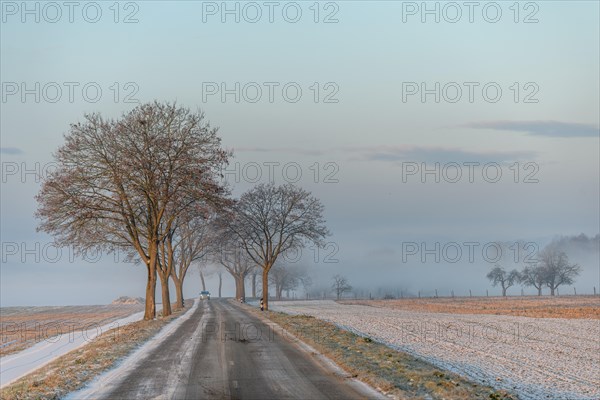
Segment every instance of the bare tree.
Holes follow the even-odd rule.
[[[543,267],[539,265],[532,265],[526,267],[520,272],[519,276],[519,280],[523,285],[528,286],[533,286],[538,292],[538,296],[542,296],[542,289],[545,283],[545,272]]]
[[[519,273],[515,268],[508,273],[505,269],[498,265],[496,265],[487,275],[487,277],[491,282],[494,287],[500,285],[502,289],[502,296],[506,298],[506,293],[508,288],[512,286],[519,281]]]
[[[307,270],[306,273],[300,276],[300,282],[302,286],[304,292],[307,298],[308,298],[310,290],[311,290],[313,283],[313,281],[311,277],[308,272]]]
[[[214,256],[215,260],[224,267],[227,272],[234,278],[236,290],[236,299],[245,299],[245,279],[248,274],[255,269],[255,264],[248,256],[246,252],[241,248],[239,242],[232,240],[228,240]]]
[[[216,273],[218,277],[219,282],[218,287],[218,298],[221,298],[222,296],[222,277],[223,271],[220,269],[216,271]]]
[[[528,256],[531,252],[528,249],[529,244],[521,241],[516,242],[497,242],[493,243],[497,253],[494,257],[496,261],[495,267],[487,274],[487,278],[491,281],[493,286],[500,286],[502,289],[502,296],[506,298],[507,289],[520,282],[520,275],[518,271],[515,267],[518,267],[524,263],[528,262]],[[512,265],[513,268],[509,270]]]
[[[173,236],[170,237],[166,244],[174,266],[171,270],[171,275],[176,291],[176,307],[181,308],[184,306],[183,283],[190,266],[194,263],[202,260],[208,256],[213,249],[217,238],[212,226],[215,217],[215,213],[207,213],[203,215],[199,213],[198,215],[192,216],[188,216],[176,224],[176,229]],[[205,290],[205,283],[202,288]]]
[[[255,298],[257,297],[256,284],[256,280],[258,272],[259,272],[257,268],[256,267],[252,269],[251,276],[251,285],[252,297]]]
[[[39,205],[36,216],[41,219],[40,230],[53,234],[59,244],[73,246],[79,251],[97,247],[111,251],[122,249],[145,264],[147,271],[145,319],[153,319],[155,315],[155,288],[158,274],[163,285],[163,315],[169,314],[168,280],[171,264],[161,263],[159,255],[160,243],[172,232],[170,224],[185,203],[193,204],[200,199],[211,202],[219,202],[225,190],[216,180],[229,155],[221,149],[217,131],[205,122],[203,113],[193,113],[174,104],[163,104],[155,102],[137,107],[117,120],[104,119],[98,114],[85,115],[85,122],[71,125],[70,131],[65,137],[65,144],[54,154],[58,166],[46,179],[37,197]]]
[[[214,266],[211,265],[207,263],[198,263],[197,266],[201,283],[202,288],[203,292],[207,290],[206,285],[206,279],[214,274]]]
[[[543,269],[544,282],[550,289],[550,293],[553,297],[559,286],[564,284],[569,285],[573,283],[575,277],[579,275],[581,268],[578,264],[570,264],[567,255],[563,252],[559,250],[554,246],[550,245],[545,248],[539,255],[540,263]]]
[[[352,287],[348,282],[347,278],[338,274],[337,274],[331,278],[333,282],[331,287],[333,292],[336,294],[336,299],[339,300],[345,292],[348,292],[352,290]]]
[[[270,271],[269,280],[271,284],[275,285],[276,300],[281,300],[283,291],[288,292],[297,288],[306,275],[306,271],[302,268],[298,267],[293,267],[289,265],[277,264]]]
[[[324,208],[320,201],[303,189],[290,184],[276,186],[272,184],[260,184],[243,194],[234,208],[234,217],[228,225],[231,233],[237,237],[241,243],[243,248],[254,262],[262,267],[262,296],[264,300],[265,309],[268,310],[268,275],[279,255],[291,249],[303,247],[306,243],[312,243],[321,248],[324,244],[324,239],[329,233],[325,225],[323,213]]]

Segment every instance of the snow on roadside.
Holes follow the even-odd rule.
[[[130,315],[101,326],[95,326],[87,330],[75,330],[56,336],[48,338],[20,352],[2,357],[0,359],[0,388],[5,386],[30,373],[46,365],[59,357],[84,345],[104,332],[115,328],[124,326],[137,321],[143,318],[144,312],[142,311]],[[162,309],[162,305],[157,304],[157,313]]]
[[[481,383],[515,392],[521,399],[600,399],[600,320],[550,319],[492,315],[449,314],[418,312],[371,307],[362,305],[344,305],[325,300],[321,301],[299,301],[271,302],[270,307],[273,311],[310,315],[333,323],[360,335],[368,337],[426,360],[439,367],[461,374]]]

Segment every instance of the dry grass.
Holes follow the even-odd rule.
[[[413,298],[390,300],[355,300],[339,301],[343,304],[358,304],[379,307],[420,312],[466,314],[485,314],[519,316],[538,318],[596,319],[600,319],[600,296],[566,296],[554,297],[544,296],[540,297],[534,296],[524,297],[506,297],[440,298],[423,298],[417,299]]]
[[[174,312],[172,316],[152,321],[140,321],[105,332],[84,346],[65,355],[36,371],[22,378],[10,385],[0,390],[0,399],[9,400],[59,399],[68,393],[80,388],[97,375],[113,366],[120,359],[126,356],[141,344],[151,338],[165,325],[188,309],[193,301],[186,301],[186,309]]]
[[[143,310],[143,305],[108,305],[104,306],[75,306],[53,307],[9,307],[0,309],[0,345],[7,344],[0,349],[0,357],[23,350],[51,337],[69,332],[86,330],[85,328],[101,326],[113,321]]]
[[[247,306],[250,311],[266,317],[279,325],[335,362],[351,376],[376,388],[390,397],[398,399],[492,399],[500,400],[517,399],[514,395],[472,382],[456,374],[442,370],[424,361],[405,353],[394,350],[388,347],[339,328],[333,324],[305,315],[294,316],[271,311],[263,313]]]

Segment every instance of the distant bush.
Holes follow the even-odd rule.
[[[145,302],[143,298],[139,297],[135,298],[126,296],[122,296],[112,302],[111,304],[116,305],[127,305],[140,304],[144,304]]]

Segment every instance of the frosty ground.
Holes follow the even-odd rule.
[[[311,315],[336,324],[363,336],[367,336],[397,349],[413,354],[438,366],[500,389],[510,390],[523,399],[551,398],[556,399],[600,399],[600,321],[593,319],[538,318],[500,315],[485,315],[420,312],[362,305],[343,305],[330,300],[318,301],[292,301],[271,303],[271,310],[295,314]]]
[[[114,328],[123,326],[139,320],[143,317],[143,311],[135,312],[141,307],[129,306],[77,306],[73,307],[40,307],[35,310],[16,312],[6,312],[3,316],[3,323],[13,326],[7,321],[9,317],[13,321],[24,316],[36,316],[35,323],[43,327],[58,327],[71,326],[72,329],[66,330],[57,329],[60,333],[54,336],[47,335],[47,332],[55,331],[56,329],[45,331],[40,341],[30,338],[27,342],[28,347],[21,351],[0,357],[0,387],[4,387],[10,383],[44,366],[63,355],[86,344],[102,333]],[[76,330],[70,323],[79,313],[85,324],[79,323]],[[10,333],[15,335],[20,332],[11,329]],[[107,312],[93,313],[102,309]],[[118,320],[117,316],[128,315]],[[35,325],[31,320],[28,325]],[[161,304],[156,308],[161,309]],[[41,314],[45,318],[39,318]],[[43,320],[43,324],[38,323]],[[74,312],[75,308],[78,313]]]
[[[113,304],[109,305],[69,306],[5,307],[0,308],[0,358],[23,350],[44,341],[52,342],[55,336],[68,335],[73,332],[85,331],[105,325],[143,310],[143,304]]]

